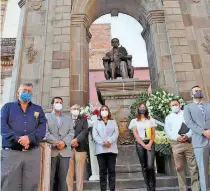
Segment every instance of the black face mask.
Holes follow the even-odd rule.
[[[139,108],[138,110],[139,114],[145,114],[146,110],[144,109]]]
[[[194,95],[193,93],[194,97],[195,98],[203,98],[203,93],[200,91],[196,92]]]

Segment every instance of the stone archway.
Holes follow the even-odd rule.
[[[129,1],[129,7],[126,0],[79,0],[75,0],[72,7],[71,23],[70,58],[70,98],[71,96],[70,102],[71,104],[75,103],[79,103],[84,106],[88,101],[88,66],[89,56],[88,52],[89,50],[88,46],[91,36],[89,28],[94,21],[101,16],[109,13],[114,16],[119,13],[123,13],[129,15],[133,17],[142,25],[143,29],[142,35],[146,42],[149,66],[150,70],[150,74],[152,82],[152,87],[165,86],[162,84],[160,79],[162,70],[161,67],[161,60],[164,60],[165,56],[169,56],[169,48],[168,43],[166,38],[159,42],[155,39],[160,35],[164,36],[166,33],[165,20],[164,13],[161,1],[149,0],[151,1],[145,1],[133,0]],[[169,66],[171,66],[171,73],[170,80],[171,84],[168,86],[171,90],[175,88],[174,77],[172,70],[172,65],[170,59],[167,60]],[[165,45],[167,46],[163,47],[167,50],[161,54],[160,49],[161,44]]]
[[[174,93],[179,94],[187,100],[190,100],[189,89],[194,85],[199,84],[205,91],[206,98],[209,99],[209,82],[208,78],[209,74],[208,66],[209,60],[208,54],[209,18],[205,17],[192,18],[194,23],[190,20],[188,12],[186,12],[185,5],[197,7],[200,12],[200,4],[209,6],[209,1],[205,0],[200,0],[199,3],[184,3],[179,0],[130,0],[128,5],[128,0],[29,0],[20,0],[21,14],[13,68],[10,101],[16,100],[16,91],[20,83],[24,81],[30,81],[34,83],[34,90],[33,102],[40,104],[45,109],[50,109],[50,101],[52,97],[59,96],[64,98],[64,106],[67,112],[70,104],[77,103],[84,105],[88,102],[88,45],[91,35],[89,32],[89,28],[93,21],[105,14],[110,13],[115,16],[120,12],[131,16],[141,23],[144,29],[142,35],[146,43],[150,73],[153,88],[158,87],[163,87]],[[204,14],[210,14],[204,10]]]

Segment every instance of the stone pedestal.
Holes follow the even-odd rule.
[[[96,87],[99,100],[101,104],[107,105],[110,109],[112,113],[112,117],[117,121],[120,133],[119,138],[118,147],[119,151],[117,159],[116,170],[117,174],[117,178],[121,179],[134,178],[141,178],[141,169],[138,157],[137,156],[133,138],[128,129],[127,118],[130,112],[130,106],[134,103],[136,98],[139,97],[140,93],[148,90],[151,81],[144,81],[137,79],[128,79],[124,80],[120,79],[118,80],[113,80],[105,81],[98,83],[96,83]]]

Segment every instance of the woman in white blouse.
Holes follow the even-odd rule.
[[[155,191],[156,187],[156,177],[154,164],[155,154],[155,147],[154,143],[155,135],[155,129],[156,125],[155,120],[149,117],[148,109],[147,108],[145,103],[139,103],[136,108],[136,118],[130,121],[129,129],[132,129],[134,135],[136,139],[136,148],[137,154],[139,158],[142,169],[143,176],[147,187],[147,191]]]
[[[108,171],[108,175],[109,185],[110,191],[115,191],[115,183],[116,177],[115,172],[116,160],[118,152],[117,143],[118,136],[119,134],[118,127],[116,121],[111,119],[111,113],[108,107],[106,106],[102,106],[100,110],[100,119],[94,124],[93,129],[93,138],[95,142],[96,146],[96,154],[99,166],[100,183],[101,191],[106,191],[107,187],[107,173]]]

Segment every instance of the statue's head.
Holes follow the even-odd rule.
[[[119,40],[118,38],[114,38],[111,40],[111,44],[113,48],[116,48],[120,45]]]

